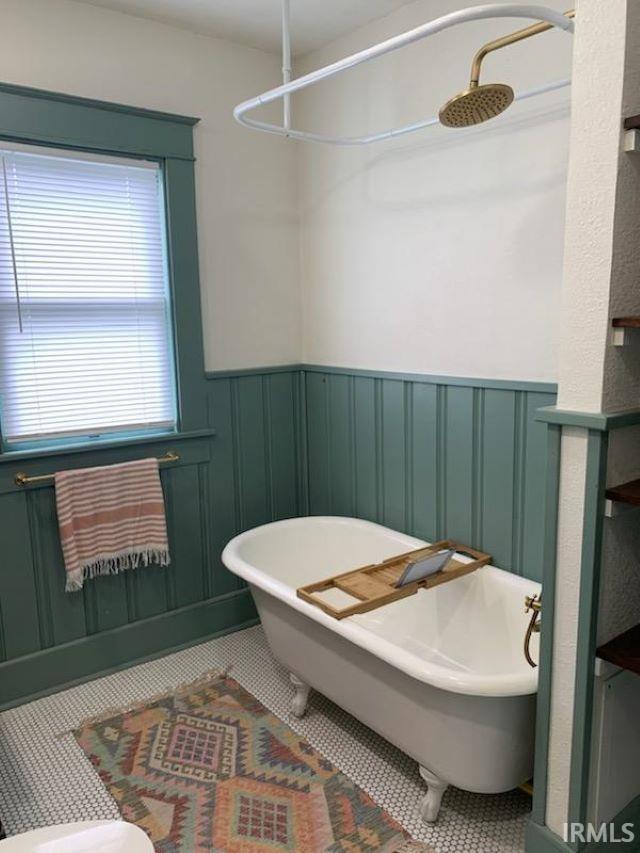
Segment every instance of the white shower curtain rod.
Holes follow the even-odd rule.
[[[407,134],[440,123],[436,117],[369,135],[349,137],[334,136],[293,129],[291,125],[290,95],[294,93],[363,63],[421,40],[451,27],[471,21],[494,18],[512,17],[525,18],[548,23],[557,28],[572,34],[575,30],[573,21],[555,10],[542,6],[518,4],[490,4],[472,7],[448,14],[294,80],[290,80],[291,65],[289,25],[289,0],[283,1],[283,84],[238,105],[233,112],[235,119],[245,127],[293,139],[327,144],[351,146],[364,145]],[[284,98],[284,125],[278,125],[251,118],[247,114],[259,107]],[[526,99],[570,85],[570,79],[561,79],[517,94],[515,100]]]

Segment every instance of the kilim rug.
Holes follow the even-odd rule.
[[[279,850],[301,853],[382,851],[386,853],[430,853],[427,846],[412,841],[397,823],[360,788],[235,681],[223,674],[208,675],[194,684],[119,713],[89,720],[73,733],[126,820],[143,828],[161,853],[274,853]]]

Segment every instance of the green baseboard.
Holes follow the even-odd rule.
[[[0,711],[72,686],[203,641],[212,637],[247,627],[257,622],[257,613],[249,590],[243,589],[205,601],[35,653],[0,664]]]
[[[525,846],[526,853],[573,853],[572,849],[568,843],[551,831],[548,827],[529,821],[527,825],[526,833]]]

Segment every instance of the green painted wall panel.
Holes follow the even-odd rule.
[[[308,447],[308,487],[311,514],[352,514],[400,529],[427,540],[449,537],[490,551],[497,565],[535,579],[541,578],[546,447],[545,427],[534,420],[536,408],[554,401],[554,394],[534,391],[530,383],[512,383],[474,382],[467,387],[457,380],[450,385],[405,378],[377,378],[341,370],[315,368],[304,373],[305,389],[306,440]]]
[[[206,506],[206,497],[202,494],[199,465],[181,467],[167,473],[165,489],[166,500],[172,504],[167,516],[172,519],[170,534],[172,566],[167,575],[170,585],[169,599],[172,609],[194,604],[205,599],[205,549],[203,539],[202,514]]]
[[[24,494],[15,493],[0,495],[1,548],[0,553],[0,625],[2,632],[0,639],[0,650],[4,659],[12,659],[37,651],[41,648],[41,636],[37,605],[36,582],[26,499]]]
[[[215,424],[216,436],[212,444],[212,455],[209,470],[209,486],[211,521],[210,527],[211,557],[209,582],[214,595],[222,594],[239,588],[240,580],[225,569],[220,560],[220,555],[225,545],[239,530],[239,492],[236,474],[237,464],[237,440],[232,409],[232,379],[223,378],[209,381],[209,418],[211,423]]]
[[[299,502],[297,456],[297,411],[295,403],[295,387],[297,383],[297,376],[291,373],[287,374],[279,373],[269,376],[263,377],[264,386],[263,393],[267,408],[268,441],[270,461],[270,480],[269,487],[272,519],[282,519],[297,516]]]
[[[330,378],[321,374],[307,375],[306,389],[308,444],[309,496],[311,515],[325,515],[335,513],[331,500],[330,478],[334,471],[333,462],[330,458],[329,429],[329,396],[328,391]]]
[[[201,641],[213,635],[247,627],[257,621],[255,607],[248,591],[241,590],[220,598],[213,599],[90,637],[0,664],[0,710],[40,695],[53,692],[79,681],[83,681],[142,660],[160,655],[171,649]]]
[[[145,619],[158,615],[169,610],[167,591],[167,572],[164,567],[153,565],[140,567],[131,573],[135,594],[135,617],[134,621]]]
[[[290,371],[269,375],[263,375],[211,378],[209,382],[209,417],[216,430],[216,436],[211,445],[208,486],[212,519],[207,531],[214,572],[210,579],[211,588],[219,595],[244,585],[242,581],[227,571],[221,564],[220,553],[230,538],[243,530],[278,519],[297,516],[300,493],[298,458],[299,414],[296,397],[298,374]]]
[[[89,450],[15,462],[0,456],[0,539],[5,557],[0,565],[0,660],[25,661],[17,682],[0,703],[109,668],[165,648],[223,629],[230,629],[256,614],[248,597],[236,612],[233,596],[245,585],[223,567],[219,555],[230,538],[243,529],[299,513],[298,414],[294,392],[300,379],[296,371],[269,376],[241,376],[208,381],[205,405],[216,436],[157,438],[145,444]],[[82,593],[64,593],[65,576],[58,536],[54,490],[50,484],[23,489],[12,484],[18,466],[33,474],[75,467],[85,467],[159,455],[172,448],[178,452],[181,460],[161,469],[172,563],[167,567],[150,566],[85,583]],[[195,627],[180,627],[174,637],[167,626],[186,623],[189,613],[219,612],[213,605],[219,600],[227,600],[230,610],[207,626],[199,614]],[[151,642],[147,629],[131,630],[135,625],[153,625]],[[120,644],[120,636],[131,639],[129,650]],[[172,613],[186,614],[176,623]]]
[[[482,423],[481,458],[477,466],[481,477],[479,515],[480,540],[483,549],[492,554],[496,563],[505,566],[516,566],[513,556],[514,530],[518,513],[514,512],[516,459],[516,393],[508,391],[487,390],[476,392],[481,398],[480,402]]]
[[[40,593],[38,601],[44,647],[65,643],[85,636],[91,626],[87,618],[87,594],[86,590],[76,596],[65,593],[65,572],[58,532],[58,528],[53,489],[41,489],[26,493],[27,502],[33,534],[34,550],[34,566],[37,574]]]
[[[269,477],[265,419],[263,386],[261,377],[241,377],[233,381],[232,396],[239,445],[238,454],[238,478],[240,490],[240,529],[249,529],[265,523],[271,516],[269,494],[267,483]]]
[[[407,453],[405,383],[401,381],[383,380],[381,384],[381,436],[383,504],[382,519],[384,524],[395,529],[405,529],[407,525],[407,498],[406,465]]]
[[[355,456],[353,442],[354,431],[353,408],[353,382],[350,376],[334,376],[328,383],[328,453],[333,462],[330,474],[330,499],[333,514],[344,516],[352,516],[355,511]]]
[[[127,578],[120,575],[102,578],[99,584],[93,585],[92,590],[95,602],[96,620],[96,633],[114,629],[129,623],[129,608]]]
[[[548,441],[548,425],[536,420],[535,413],[538,408],[554,405],[556,397],[551,394],[531,392],[527,394],[525,403],[526,417],[523,502],[523,512],[521,556],[522,575],[540,582],[543,580],[543,559],[544,537],[540,535],[540,530],[544,523],[545,501],[547,486],[547,474],[546,465]]]
[[[471,544],[474,540],[473,530],[474,500],[477,496],[474,492],[474,477],[478,475],[477,461],[474,457],[474,429],[478,428],[474,414],[474,389],[461,387],[447,387],[445,402],[445,433],[443,438],[445,464],[444,487],[444,531],[446,536],[466,544]]]
[[[228,540],[242,530],[279,518],[304,514],[308,497],[311,514],[347,514],[378,521],[429,540],[446,535],[493,550],[497,564],[539,578],[541,560],[546,426],[533,420],[536,408],[554,403],[554,395],[526,389],[453,385],[313,369],[209,377],[204,408],[215,437],[155,438],[147,443],[13,460],[0,458],[0,534],[3,556],[0,565],[0,660],[12,661],[11,677],[19,673],[10,701],[125,662],[197,638],[205,628],[201,616],[216,602],[230,600],[245,584],[224,568],[219,557]],[[32,474],[158,455],[175,448],[182,459],[162,471],[173,563],[165,569],[152,566],[88,583],[80,595],[66,595],[52,487],[19,488],[12,483],[20,467]],[[174,613],[179,613],[182,627],[199,606],[197,626],[170,633]],[[132,638],[128,652],[119,643],[110,652],[104,637]],[[212,631],[235,627],[233,612],[210,626]],[[135,625],[153,625],[153,643],[144,630],[128,632]]]
[[[437,386],[428,384],[412,384],[410,391],[412,400],[411,405],[411,510],[410,529],[419,537],[432,542],[439,537],[438,522],[438,436],[438,401]]]
[[[369,378],[353,377],[353,408],[352,412],[353,426],[355,466],[354,470],[355,484],[355,516],[374,522],[378,517],[377,458],[376,429],[376,380]]]

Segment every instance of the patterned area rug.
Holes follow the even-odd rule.
[[[382,851],[386,853],[429,853],[430,847],[411,841],[401,827],[362,790],[234,680],[224,675],[209,676],[188,687],[150,701],[146,705],[89,721],[72,733],[120,808],[123,818],[143,828],[161,853],[272,853],[279,850],[301,853]]]

